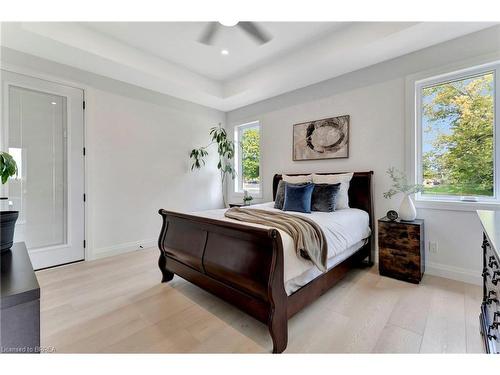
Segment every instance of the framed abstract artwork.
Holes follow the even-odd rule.
[[[293,127],[293,161],[325,159],[348,158],[349,154],[349,127],[350,119],[349,115],[333,117],[296,124]]]

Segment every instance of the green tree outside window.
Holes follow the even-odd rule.
[[[260,133],[258,128],[250,128],[244,131],[241,138],[242,162],[242,171],[243,183],[259,182],[260,177],[260,173],[259,169],[260,165]]]
[[[422,90],[422,97],[423,109],[422,115],[423,137],[423,146],[422,163],[424,183],[424,193],[429,194],[464,195],[493,196],[494,192],[494,152],[493,145],[494,105],[493,72],[482,75],[428,87]]]

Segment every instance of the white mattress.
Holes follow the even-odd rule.
[[[313,212],[309,214],[287,211],[287,213],[307,217],[315,221],[322,229],[326,237],[328,250],[328,270],[343,261],[366,243],[366,239],[370,236],[369,219],[368,213],[362,210],[351,208],[347,208],[330,213],[322,212]],[[320,270],[310,261],[298,256],[295,251],[292,238],[285,232],[279,231],[283,242],[284,258],[284,279],[286,292],[289,295],[321,274]],[[224,216],[225,209],[218,209],[195,212],[190,214],[219,220],[242,223]],[[282,211],[274,208],[274,202],[253,205],[247,208],[252,209],[263,209],[273,211]],[[260,227],[266,226],[246,222],[245,225]]]

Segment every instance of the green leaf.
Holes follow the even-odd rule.
[[[17,165],[15,161],[11,155],[5,152],[0,152],[0,168],[1,180],[2,184],[5,184],[8,180],[9,178],[18,174],[18,170]]]

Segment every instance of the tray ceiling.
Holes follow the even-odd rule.
[[[492,26],[494,23],[386,22],[258,22],[258,26],[274,37],[269,43],[259,45],[237,27],[220,27],[212,47],[197,42],[208,22],[109,22],[69,23],[2,23],[1,44],[7,47],[180,98],[224,111],[228,111],[353,71],[476,31]],[[221,54],[222,49],[228,50],[228,55]]]

